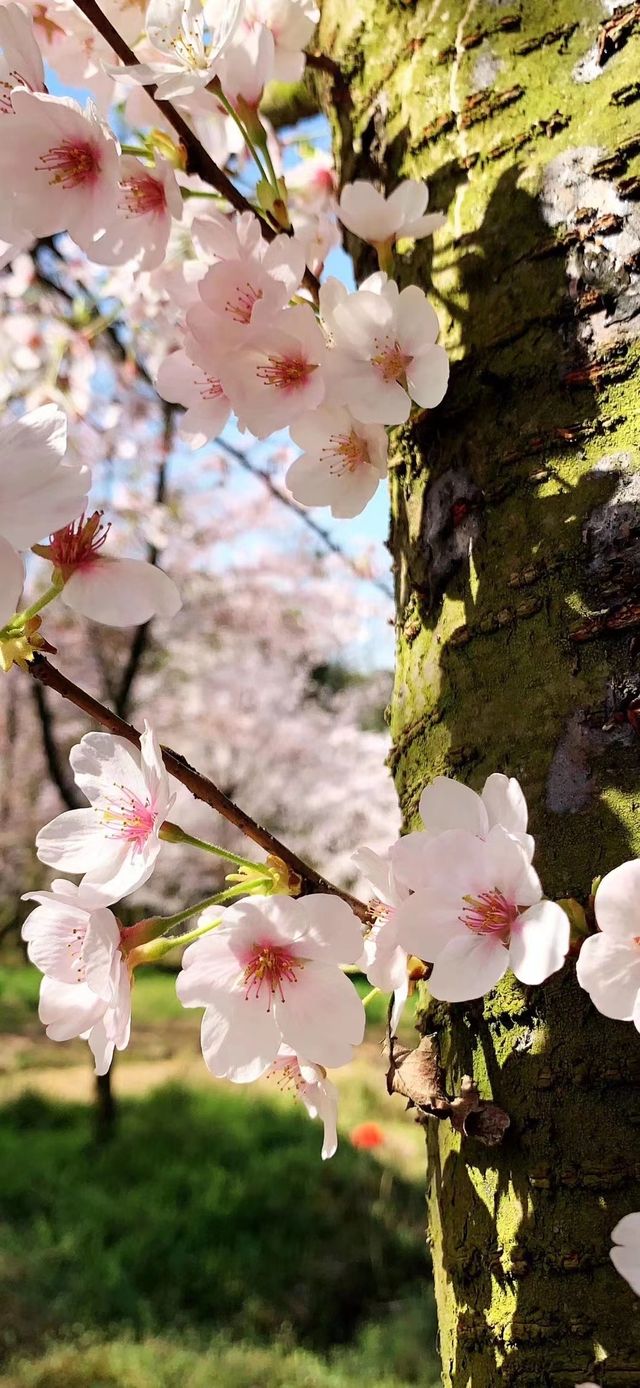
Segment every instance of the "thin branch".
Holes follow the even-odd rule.
[[[191,792],[195,798],[208,805],[236,827],[263,850],[277,857],[301,879],[303,891],[307,893],[330,893],[344,900],[361,920],[369,923],[369,907],[327,880],[238,806],[213,782],[191,766],[184,757],[167,747],[162,747],[162,756],[168,772]],[[71,681],[59,671],[42,655],[36,654],[28,669],[28,673],[41,684],[54,690],[103,728],[139,747],[141,737],[135,728]]]
[[[211,157],[183,117],[171,102],[158,97],[156,85],[152,84],[144,88],[177,134],[186,155],[188,173],[197,175],[214,188],[239,212],[250,211],[259,218],[265,238],[272,241],[279,233],[248,201]],[[75,0],[76,5],[122,61],[128,66],[139,65],[137,57],[94,0]],[[317,296],[319,285],[317,278],[308,269],[304,278],[308,288]]]
[[[148,645],[152,622],[148,621],[136,628],[132,639],[126,664],[114,701],[115,711],[122,717],[128,716],[134,681]],[[164,428],[154,494],[154,505],[162,505],[165,499],[167,486],[167,470],[172,447],[175,415],[175,406],[163,402]],[[157,565],[159,551],[156,545],[150,541],[147,548],[147,562],[153,566]]]

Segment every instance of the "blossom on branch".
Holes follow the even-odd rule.
[[[433,964],[428,986],[434,997],[454,1003],[481,997],[498,983],[509,967],[523,984],[538,985],[561,967],[569,947],[570,928],[568,917],[559,905],[543,898],[541,883],[523,846],[500,825],[494,826],[483,840],[467,830],[450,830],[425,838],[415,850],[410,882],[407,859],[391,847],[392,864],[398,856],[402,878],[414,892],[396,911],[398,941],[408,952]]]
[[[121,558],[101,554],[108,536],[109,526],[102,525],[102,513],[97,511],[89,517],[81,516],[78,521],[53,534],[48,544],[34,546],[35,552],[51,562],[64,585],[61,590],[62,601],[75,612],[105,625],[123,627],[143,624],[157,615],[171,620],[180,609],[182,600],[172,579],[159,567],[144,560]]]
[[[365,422],[393,425],[404,423],[409,417],[412,400],[423,408],[433,408],[442,400],[447,388],[449,369],[447,354],[436,342],[439,328],[436,314],[419,286],[411,285],[402,290],[382,272],[376,272],[356,292],[348,294],[344,286],[328,281],[321,292],[321,311],[335,348],[332,365],[332,392],[336,403],[347,403],[356,416]]]
[[[218,379],[192,362],[183,349],[170,354],[162,363],[156,381],[156,388],[163,399],[173,403],[179,403],[185,407],[185,413],[180,426],[180,435],[194,448],[200,447],[220,433],[228,421],[231,411],[231,404]]]
[[[599,884],[594,901],[594,909],[599,931],[582,942],[577,965],[577,980],[589,994],[597,1010],[609,1018],[632,1022],[640,1032],[640,859],[622,863],[606,875]]]
[[[320,12],[313,0],[246,0],[245,14],[248,21],[258,22],[270,30],[274,40],[273,77],[277,81],[289,83],[299,81],[303,75],[305,62],[304,49],[308,46],[320,17]]]
[[[321,404],[325,394],[325,377],[323,368],[326,362],[327,350],[322,332],[308,304],[282,310],[275,327],[251,328],[236,351],[227,352],[221,339],[211,351],[211,367],[216,373],[237,414],[240,427],[249,429],[256,438],[263,439],[278,429],[286,427],[303,413]]]
[[[137,157],[125,155],[121,158],[119,172],[119,190],[113,216],[91,249],[91,257],[102,265],[116,265],[136,259],[140,270],[151,270],[161,265],[165,257],[173,219],[180,220],[182,213],[182,199],[172,166],[160,158],[153,167],[141,162]]]
[[[77,1037],[87,1040],[95,1059],[96,1074],[103,1075],[109,1070],[115,1048],[122,1050],[128,1045],[131,1017],[130,978],[120,947],[120,926],[112,912],[96,902],[96,894],[90,889],[57,879],[49,891],[28,893],[22,899],[39,903],[23,924],[22,937],[26,942],[28,957],[43,974],[40,992],[39,1015],[51,1040],[64,1041]]]
[[[267,1072],[267,1078],[274,1078],[281,1089],[293,1088],[303,1104],[311,1118],[320,1118],[324,1127],[323,1145],[321,1154],[324,1161],[334,1155],[338,1145],[337,1128],[338,1094],[336,1088],[327,1077],[324,1067],[300,1059],[289,1046],[282,1045],[275,1060]]]
[[[213,1074],[243,1083],[257,1079],[272,1066],[283,1044],[325,1068],[347,1064],[364,1034],[365,1012],[354,986],[339,968],[340,963],[355,963],[362,949],[361,929],[349,907],[337,897],[318,894],[297,899],[278,895],[266,898],[254,897],[225,909],[222,925],[187,948],[176,988],[183,1006],[204,1007],[201,1035],[204,1060]],[[200,920],[214,920],[222,914],[219,908],[211,908]]]
[[[422,181],[405,180],[387,197],[366,180],[357,180],[352,183],[345,184],[341,192],[338,214],[343,226],[363,240],[375,246],[389,246],[396,240],[404,238],[418,239],[430,235],[444,224],[446,218],[438,212],[425,215],[429,197],[428,187]]]
[[[397,873],[413,885],[417,872],[419,881],[421,851],[426,838],[450,830],[464,830],[485,840],[491,828],[499,825],[520,842],[530,861],[533,859],[535,844],[533,837],[527,833],[528,809],[524,795],[517,779],[493,772],[485,782],[482,792],[478,794],[461,782],[449,777],[437,776],[422,792],[418,808],[425,829],[405,835],[394,847],[394,865]]]
[[[84,112],[72,99],[18,89],[12,93],[13,117],[10,124],[10,136],[0,143],[0,177],[5,193],[0,213],[0,236],[11,241],[26,231],[41,238],[65,230],[89,256],[94,252],[96,239],[112,222],[118,197],[119,153],[117,144],[91,103]]]
[[[90,808],[65,811],[41,829],[35,841],[40,861],[65,872],[84,874],[81,885],[107,905],[130,894],[151,878],[161,846],[159,831],[174,801],[158,743],[153,731],[145,721],[138,755],[125,739],[106,733],[86,734],[70,752],[70,761],[76,782],[90,803]]]
[[[386,431],[381,425],[361,423],[352,416],[347,408],[324,405],[299,419],[290,429],[291,439],[304,450],[288,469],[285,482],[295,499],[306,506],[329,505],[335,518],[353,517],[361,512],[374,495],[381,480],[387,473],[388,439]]]
[[[146,12],[145,27],[149,44],[160,56],[145,63],[110,69],[113,76],[145,86],[156,84],[158,98],[169,101],[191,96],[202,91],[214,77],[219,59],[232,38],[243,12],[244,0],[190,0],[151,0]]]

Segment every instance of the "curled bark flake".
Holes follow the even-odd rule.
[[[469,1076],[463,1076],[458,1096],[451,1098],[446,1093],[436,1038],[432,1035],[425,1035],[414,1050],[401,1045],[392,1037],[388,1036],[389,1069],[387,1075],[388,1094],[398,1093],[407,1098],[409,1108],[416,1107],[418,1121],[431,1117],[450,1120],[455,1130],[488,1146],[499,1145],[510,1122],[508,1114],[495,1103],[480,1098],[477,1086]]]

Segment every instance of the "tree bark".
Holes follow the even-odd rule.
[[[393,768],[407,827],[416,827],[419,791],[438,772],[458,776],[478,788],[494,769],[518,776],[526,792],[538,845],[536,861],[548,896],[588,898],[593,878],[640,851],[638,727],[640,602],[639,394],[635,372],[640,350],[640,5],[577,0],[504,4],[497,0],[324,0],[318,49],[340,64],[345,82],[324,81],[323,100],[331,117],[342,178],[377,177],[390,189],[403,176],[427,178],[433,207],[447,212],[446,228],[398,261],[400,282],[420,282],[437,308],[453,371],[444,405],[396,431],[392,461],[392,549],[397,593],[397,670],[390,714]],[[542,989],[524,989],[510,976],[482,1003],[447,1007],[424,998],[423,1023],[438,1033],[450,1093],[466,1072],[511,1115],[504,1145],[490,1151],[433,1121],[428,1131],[428,1209],[446,1388],[569,1388],[591,1378],[611,1388],[640,1385],[640,1304],[609,1262],[610,1232],[621,1215],[640,1208],[640,1039],[632,1025],[605,1021],[578,987],[574,960]],[[353,242],[359,276],[376,267],[362,246]]]

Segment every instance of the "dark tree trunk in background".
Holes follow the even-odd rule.
[[[640,5],[606,6],[591,0],[468,1],[324,0],[319,47],[343,68],[351,94],[323,79],[342,178],[379,176],[390,189],[403,175],[427,178],[433,207],[447,212],[447,227],[398,266],[400,280],[421,282],[437,308],[453,367],[449,392],[441,408],[396,431],[392,465],[392,543],[397,591],[397,672],[391,712],[392,764],[407,825],[415,827],[419,794],[426,780],[441,772],[459,776],[477,788],[496,769],[519,777],[528,797],[546,894],[587,899],[593,878],[640,851],[640,741],[627,717],[628,702],[640,693],[640,514],[638,361],[640,354]],[[511,1115],[511,1129],[502,1147],[488,1151],[435,1122],[428,1132],[428,1207],[446,1388],[566,1388],[595,1377],[609,1388],[640,1385],[640,1304],[609,1262],[610,1230],[623,1214],[640,1208],[640,1039],[632,1025],[608,1022],[593,1009],[570,964],[543,989],[525,991],[510,975],[484,1003],[449,1008],[424,996],[424,1022],[438,1033],[451,1089],[466,1072]],[[354,242],[359,274],[375,268]]]

